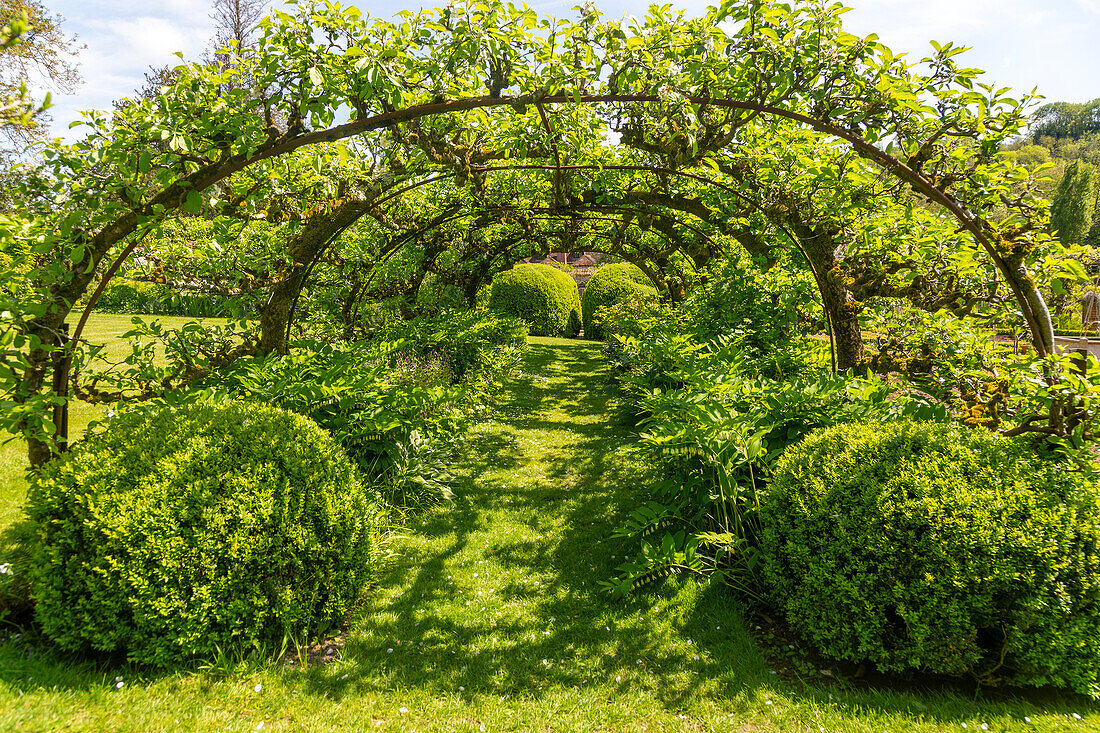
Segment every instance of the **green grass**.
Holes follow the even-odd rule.
[[[749,632],[756,625],[724,587],[675,578],[650,593],[613,603],[598,587],[629,550],[627,542],[609,538],[622,513],[634,505],[649,470],[631,457],[629,431],[615,424],[598,344],[534,338],[525,376],[515,381],[492,419],[475,427],[465,468],[469,477],[452,502],[417,517],[391,544],[393,556],[382,582],[354,620],[333,662],[308,668],[253,662],[219,664],[205,671],[152,675],[116,662],[69,659],[22,640],[0,645],[0,730],[39,731],[257,730],[334,731],[357,730],[722,731],[963,731],[978,731],[1100,729],[1100,709],[1082,698],[1048,691],[976,692],[963,685],[923,691],[900,684],[875,687],[855,681],[829,681],[814,673],[802,679],[780,675]]]
[[[27,486],[24,474],[27,466],[25,441],[16,437],[0,446],[0,529],[8,527],[20,517]],[[120,337],[133,328],[132,315],[94,314],[89,320],[82,337],[90,343],[104,346],[102,353],[106,358],[114,362],[120,361],[130,353],[127,342]],[[70,436],[75,439],[80,437],[90,422],[103,415],[103,407],[81,402],[71,402],[70,407]],[[153,316],[141,316],[146,321],[157,320],[169,327],[178,327],[190,322],[204,320],[185,317]],[[221,319],[206,319],[212,321]]]

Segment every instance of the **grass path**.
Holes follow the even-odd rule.
[[[632,506],[647,469],[630,457],[628,434],[613,421],[598,344],[534,338],[525,376],[512,384],[491,418],[475,427],[465,480],[453,502],[421,516],[392,543],[393,556],[380,586],[329,663],[306,669],[248,662],[202,672],[154,676],[116,665],[41,658],[33,647],[0,644],[0,730],[227,730],[658,731],[848,731],[969,730],[1087,730],[1100,719],[1089,704],[1071,697],[1041,695],[1042,701],[1005,696],[985,701],[955,692],[920,693],[779,681],[748,634],[732,598],[723,588],[674,579],[655,592],[612,603],[597,585],[610,575],[628,547],[610,536],[622,508]]]
[[[756,659],[743,636],[732,642],[729,630],[740,625],[728,602],[705,602],[695,587],[654,599],[611,604],[596,582],[610,575],[618,541],[609,539],[615,508],[629,500],[638,468],[622,455],[625,432],[609,423],[611,390],[602,371],[603,360],[597,344],[537,339],[531,349],[526,377],[513,385],[496,419],[475,429],[469,483],[450,510],[432,515],[398,544],[399,558],[385,580],[385,590],[347,650],[375,662],[360,673],[371,679],[385,678],[392,690],[409,690],[406,707],[429,723],[454,708],[456,692],[467,723],[550,730],[639,729],[658,720],[679,728],[682,714],[711,717],[746,711],[746,679],[761,682],[768,675]],[[724,665],[699,647],[716,647]]]

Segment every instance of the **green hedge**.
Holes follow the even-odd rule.
[[[28,513],[35,530],[30,573],[37,618],[46,635],[66,650],[124,652],[130,661],[159,667],[300,641],[339,624],[377,570],[376,538],[383,518],[378,502],[366,493],[347,457],[331,437],[307,418],[262,404],[226,401],[185,406],[148,408],[116,417],[103,433],[79,444],[36,476],[29,493]]]
[[[585,287],[582,305],[582,321],[586,338],[599,339],[604,338],[603,328],[593,318],[599,308],[611,306],[623,301],[637,299],[646,299],[655,300],[658,294],[650,280],[640,268],[630,263],[617,263],[598,268]]]
[[[450,310],[428,317],[419,317],[409,322],[404,322],[385,337],[391,340],[401,338],[413,341],[422,353],[437,352],[445,355],[456,380],[465,377],[488,357],[489,353],[501,346],[522,347],[527,346],[528,327],[526,322],[516,317],[484,310]]]
[[[549,265],[537,264],[519,264],[510,270],[499,273],[493,281],[489,307],[521,318],[530,325],[530,334],[540,336],[576,336],[580,330],[580,301],[576,284],[570,275]]]
[[[1060,329],[1056,328],[1053,332],[1055,336],[1068,337],[1088,337],[1093,338],[1097,337],[1098,333],[1095,329]],[[1012,336],[1023,337],[1027,335],[1022,330],[1002,329],[996,331],[996,336]]]
[[[188,294],[180,293],[167,286],[115,278],[106,287],[94,307],[97,312],[131,314],[185,316],[202,318],[209,317],[226,318],[247,316],[255,314],[255,304],[244,297],[235,298],[211,294]]]
[[[950,425],[902,422],[882,425],[842,425],[820,430],[787,450],[779,462],[762,511],[764,570],[776,603],[794,629],[828,656],[853,661],[869,661],[886,671],[909,669],[956,675],[971,674],[986,683],[1066,686],[1094,697],[1100,696],[1100,492],[1095,481],[1056,464],[1036,460],[1026,446],[985,430],[966,430]]]

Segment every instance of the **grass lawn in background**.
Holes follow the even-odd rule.
[[[632,548],[610,535],[636,501],[650,471],[630,455],[630,430],[614,423],[613,396],[598,343],[533,338],[524,376],[514,381],[492,418],[475,426],[455,500],[415,517],[391,542],[392,557],[380,583],[342,637],[314,651],[318,665],[222,660],[200,670],[160,674],[132,668],[116,660],[75,660],[19,638],[0,645],[0,730],[161,731],[169,730],[296,731],[424,730],[653,731],[1080,731],[1100,729],[1100,708],[1083,698],[1051,691],[980,691],[963,684],[939,687],[898,682],[876,688],[858,680],[776,674],[785,664],[769,658],[754,639],[755,621],[726,588],[676,577],[649,592],[614,603],[598,586]]]
[[[26,461],[26,443],[19,437],[0,445],[0,528],[8,527],[20,517],[27,486],[25,478]],[[128,342],[120,337],[133,328],[132,315],[105,314],[93,314],[86,325],[82,338],[91,344],[104,345],[103,354],[112,361],[120,361],[130,353]],[[104,407],[75,401],[70,404],[70,436],[75,439],[80,437],[89,422],[103,415]],[[156,320],[168,327],[177,327],[201,319],[173,316],[141,316],[147,323]],[[206,319],[207,322],[225,322],[220,319]]]

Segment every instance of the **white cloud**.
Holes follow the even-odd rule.
[[[1100,0],[1076,0],[1077,4],[1084,10],[1097,16],[1100,17]]]
[[[163,3],[165,12],[179,16],[182,18],[204,18],[209,15],[211,3],[205,0],[167,0]]]
[[[68,132],[68,123],[80,118],[79,109],[110,109],[113,101],[133,94],[144,82],[144,74],[150,68],[179,62],[174,52],[182,52],[187,60],[198,58],[213,34],[206,0],[171,0],[159,3],[149,3],[142,14],[133,13],[133,4],[103,0],[90,0],[81,6],[61,10],[66,17],[65,28],[75,33],[86,47],[79,54],[80,68],[84,83],[75,96],[55,96],[52,112],[54,119],[54,133],[71,138],[79,136]]]
[[[117,41],[108,51],[110,61],[126,68],[135,61],[155,65],[167,63],[178,50],[190,56],[202,48],[210,34],[206,26],[181,26],[162,18],[144,17],[133,19],[116,19],[104,22],[106,34]]]

